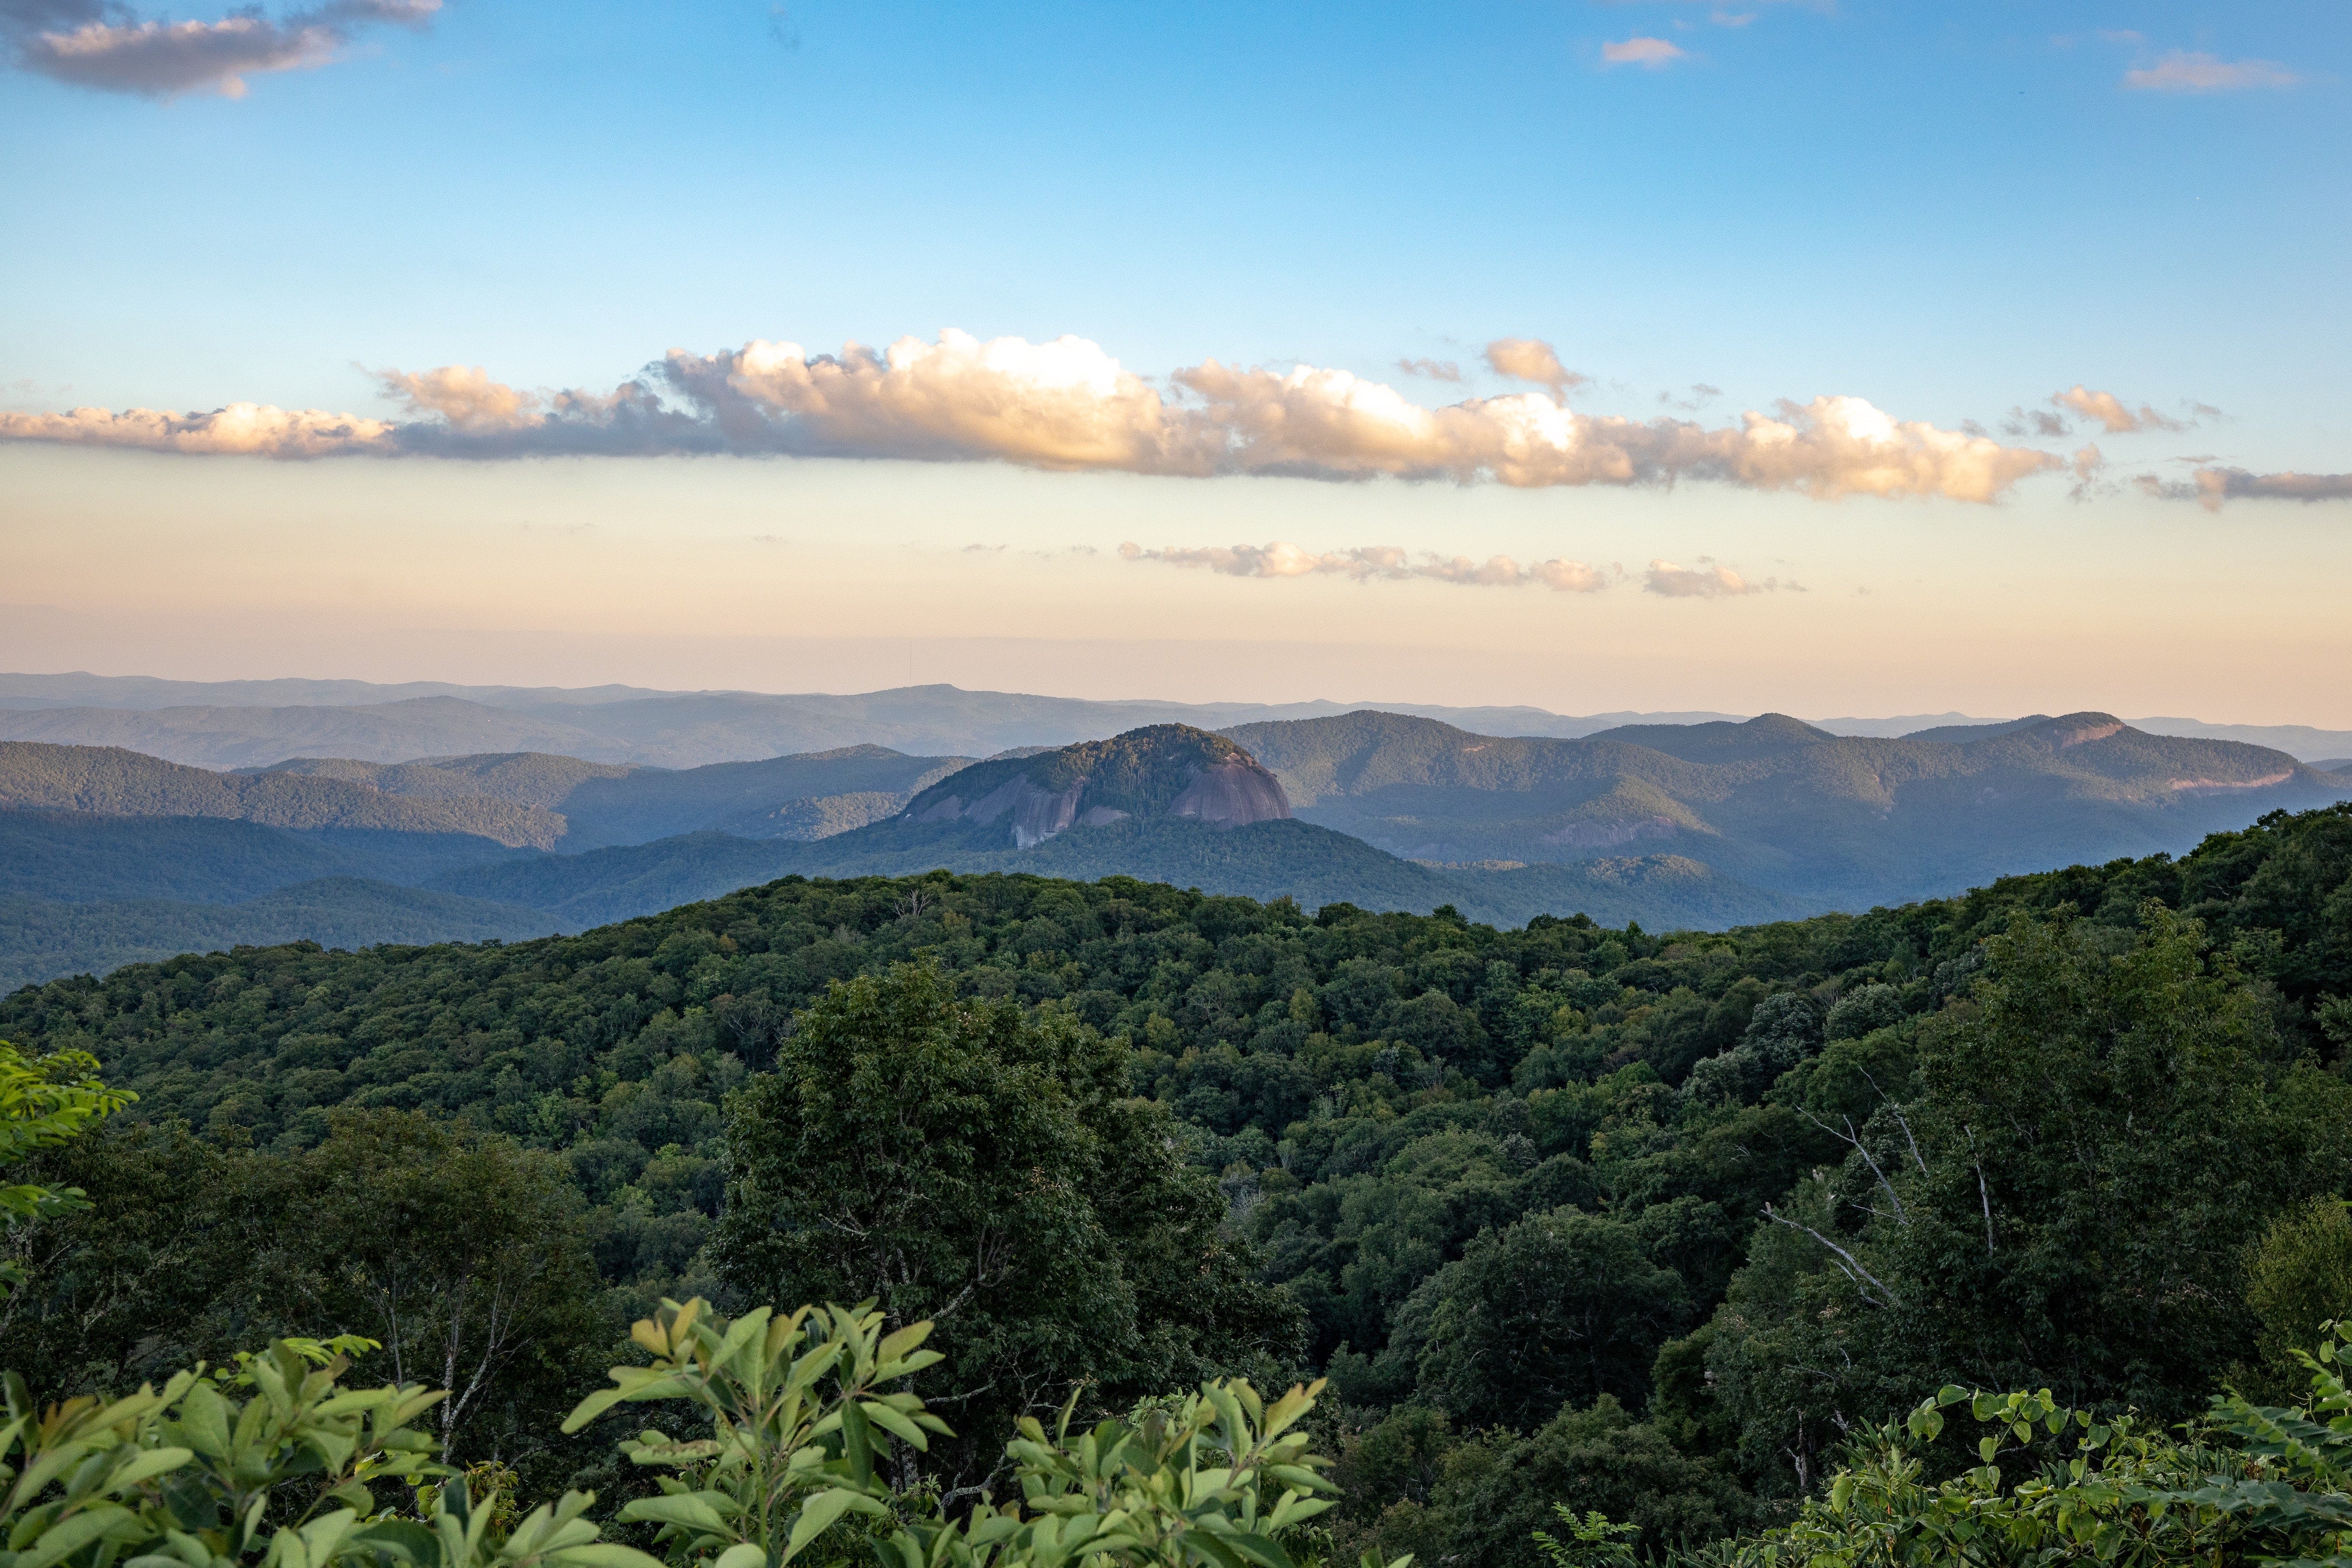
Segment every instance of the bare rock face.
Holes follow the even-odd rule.
[[[1232,741],[1184,726],[1168,724],[1020,758],[992,759],[944,780],[910,802],[901,820],[918,824],[961,822],[998,826],[1015,848],[1027,848],[1076,827],[1100,827],[1136,818],[1179,817],[1223,829],[1293,816],[1285,791],[1274,775]]]
[[[1261,821],[1290,818],[1292,812],[1281,785],[1272,773],[1245,754],[1203,767],[1169,805],[1169,816],[1190,816],[1226,828]]]

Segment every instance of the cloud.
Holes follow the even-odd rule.
[[[2063,416],[2042,409],[2030,410],[2014,405],[2000,424],[2001,432],[2012,437],[2032,437],[2043,439],[2061,439],[2071,434],[2072,427]]]
[[[1687,57],[1685,51],[1668,40],[1655,37],[1636,36],[1619,42],[1603,43],[1601,53],[1603,63],[1608,66],[1635,65],[1653,70]]]
[[[2208,467],[2196,469],[2189,482],[2160,481],[2149,475],[2137,481],[2148,493],[2168,500],[2195,500],[2210,510],[2219,510],[2225,501],[2236,500],[2282,500],[2310,503],[2352,500],[2352,474],[2306,474],[2291,471],[2259,473],[2231,467]]]
[[[442,0],[341,0],[271,18],[256,8],[235,12],[217,21],[149,21],[107,0],[0,0],[0,29],[17,68],[73,85],[158,98],[202,91],[234,99],[245,96],[247,75],[314,68],[330,63],[363,26],[389,24],[423,28],[439,9]]]
[[[260,456],[281,459],[340,456],[356,452],[394,450],[398,427],[383,421],[313,410],[293,411],[240,402],[208,413],[180,415],[141,409],[114,413],[103,409],[80,408],[60,415],[0,413],[0,440],[125,447],[191,455]]]
[[[2161,57],[2154,65],[2128,70],[2122,79],[2122,86],[2132,90],[2201,93],[2254,89],[2284,89],[2297,84],[2303,79],[2276,61],[2253,58],[2227,62],[2209,53],[2175,50]]]
[[[1694,479],[1830,499],[1857,494],[1994,502],[2024,478],[2065,467],[2057,455],[1892,417],[1859,397],[1825,395],[1713,427],[1687,418],[1584,416],[1538,392],[1468,399],[1433,409],[1347,371],[1299,365],[1286,373],[1208,361],[1171,374],[1164,393],[1084,339],[982,341],[951,330],[933,342],[905,337],[882,353],[851,342],[836,353],[812,354],[796,343],[759,342],[705,356],[677,350],[609,392],[516,390],[470,367],[375,372],[384,395],[412,416],[396,421],[238,404],[205,414],[81,408],[64,414],[0,414],[0,439],[291,458],[362,455],[488,459],[570,455],[718,454],[1003,462],[1040,468],[1180,476],[1276,475],[1333,480],[1390,478],[1526,487],[1665,486]],[[1503,363],[1527,364],[1497,344]]]
[[[2070,409],[2083,417],[2098,423],[2109,435],[2131,433],[2152,429],[2178,432],[2189,428],[2187,424],[2160,414],[2144,402],[2135,412],[2112,393],[2088,390],[2079,383],[2069,390],[2053,395],[2049,401],[2054,406]],[[2034,416],[2037,420],[2049,417],[2037,413]]]
[[[1489,367],[1503,376],[1549,386],[1558,399],[1565,396],[1566,392],[1592,384],[1591,377],[1564,367],[1552,346],[1543,340],[1507,338],[1489,342],[1483,353]]]
[[[1646,592],[1668,597],[1714,598],[1749,595],[1779,590],[1802,592],[1801,585],[1770,578],[1759,582],[1749,581],[1730,568],[1714,563],[1710,557],[1699,557],[1699,567],[1685,568],[1665,560],[1652,560],[1643,584]]]
[[[1460,383],[1463,378],[1459,366],[1455,362],[1423,359],[1401,359],[1396,362],[1398,369],[1404,374],[1448,383]]]
[[[1129,542],[1118,547],[1123,559],[1198,568],[1236,577],[1270,578],[1334,575],[1358,582],[1427,579],[1458,585],[1515,587],[1541,585],[1558,592],[1593,593],[1607,587],[1612,579],[1608,573],[1580,562],[1559,559],[1523,564],[1506,555],[1496,555],[1482,563],[1466,556],[1448,556],[1423,551],[1417,561],[1402,548],[1378,545],[1316,554],[1292,543],[1277,542],[1262,546],[1248,545],[1147,549]]]

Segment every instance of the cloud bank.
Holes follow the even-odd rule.
[[[1280,541],[1262,546],[1248,545],[1147,549],[1129,542],[1118,547],[1122,559],[1199,568],[1231,576],[1281,579],[1315,575],[1338,576],[1359,582],[1424,579],[1465,586],[1508,587],[1544,586],[1558,592],[1593,593],[1610,585],[1611,574],[1583,563],[1561,559],[1523,564],[1503,554],[1482,563],[1466,556],[1447,557],[1433,552],[1422,552],[1418,560],[1402,547],[1376,546],[1318,553]]]
[[[2189,481],[2161,481],[2150,476],[2137,481],[2149,493],[2167,500],[2194,500],[2210,510],[2219,510],[2226,501],[2235,500],[2282,500],[2309,503],[2352,500],[2352,473],[2307,474],[2290,471],[2258,473],[2233,467],[2207,467],[2197,468]]]
[[[1299,365],[1286,372],[1208,362],[1171,373],[1163,392],[1084,339],[982,341],[951,330],[932,342],[908,337],[879,352],[852,342],[836,353],[812,354],[796,343],[759,342],[705,356],[677,350],[610,392],[518,390],[467,366],[376,373],[383,392],[411,416],[394,420],[238,403],[206,414],[83,408],[61,414],[0,414],[0,439],[289,458],[361,455],[485,459],[566,455],[737,454],[1003,462],[1040,468],[1183,476],[1280,475],[1337,481],[1381,477],[1528,487],[1671,485],[1689,479],[1829,500],[1852,495],[1996,502],[2023,478],[2065,466],[2060,456],[1916,421],[1898,421],[1859,397],[1825,395],[1712,427],[1690,419],[1581,415],[1537,392],[1470,399],[1431,409],[1348,371]]]
[[[146,20],[107,0],[0,0],[0,32],[17,68],[75,86],[157,98],[205,91],[234,99],[245,96],[247,75],[314,68],[331,62],[362,27],[383,23],[423,27],[440,8],[441,0],[339,0],[271,19],[257,8],[241,10],[213,22]]]

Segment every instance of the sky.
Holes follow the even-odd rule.
[[[2106,710],[2352,728],[2352,395],[2346,386],[2352,12],[2344,5],[1709,4],[688,5],[350,0],[258,11],[0,0],[0,665],[18,670],[845,690],[929,681],[1085,696],[1405,701],[1843,714]]]

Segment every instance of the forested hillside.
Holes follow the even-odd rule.
[[[530,1152],[563,1222],[625,1313],[663,1293],[779,1291],[816,1264],[762,1248],[778,1169],[816,1184],[877,1157],[855,1131],[930,1079],[888,1043],[932,1030],[976,1086],[992,1052],[1139,1095],[1133,1114],[1171,1129],[1234,1247],[1213,1288],[1244,1333],[1219,1341],[1149,1262],[1163,1246],[1108,1207],[1074,1215],[1110,1314],[1153,1355],[1260,1358],[1330,1373],[1343,1462],[1342,1542],[1517,1563],[1553,1499],[1635,1520],[1656,1545],[1763,1518],[1817,1480],[1842,1432],[1887,1417],[1944,1384],[2053,1388],[2063,1401],[2173,1419],[2201,1405],[2219,1367],[2274,1379],[2280,1337],[2341,1307],[2252,1282],[2297,1277],[2292,1217],[2352,1178],[2352,1093],[2338,1074],[2352,1028],[2352,807],[2334,807],[2215,837],[2193,854],[2014,878],[1959,899],[1698,936],[1541,919],[1523,929],[1196,895],[1118,878],[1088,885],[1003,875],[782,882],[570,938],[333,954],[306,945],[186,959],[23,991],[0,1002],[0,1038],[93,1050],[162,1132],[119,1122],[56,1161],[99,1206],[13,1239],[38,1280],[0,1326],[47,1386],[136,1378],[173,1353],[208,1353],[254,1321],[236,1269],[204,1251],[207,1225],[276,1225],[291,1248],[310,1223],[273,1163],[312,1161],[321,1184],[419,1114]],[[975,1279],[989,1302],[966,1368],[1013,1367],[1050,1403],[1055,1337],[1005,1340],[1020,1312]],[[613,1326],[549,1321],[549,1340],[510,1374],[518,1411],[550,1368],[593,1363]],[[934,1302],[957,1295],[958,1219],[896,1218],[937,1251]],[[129,1279],[174,1279],[172,1337]],[[824,1003],[830,982],[886,978]]]
[[[0,809],[29,809],[134,817],[215,817],[293,829],[373,829],[413,833],[476,835],[501,846],[551,847],[562,836],[563,821],[542,809],[481,795],[458,798],[391,795],[346,778],[281,773],[234,775],[185,766],[123,749],[0,742]]]

